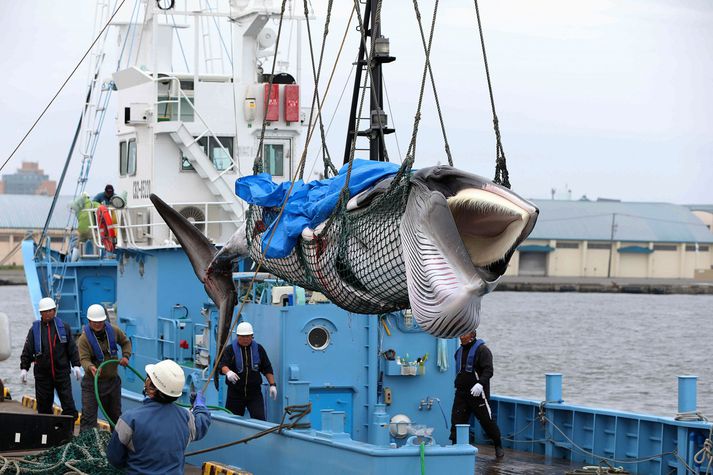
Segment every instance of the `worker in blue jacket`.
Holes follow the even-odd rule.
[[[164,360],[156,364],[150,364],[144,367],[148,376],[145,381],[144,392],[146,396],[141,406],[123,413],[117,422],[106,452],[109,463],[115,467],[125,469],[126,475],[183,475],[185,459],[184,451],[190,442],[204,438],[212,420],[202,393],[198,392],[193,408],[189,411],[172,403],[182,395],[185,382],[185,376],[182,368],[172,360]]]
[[[269,394],[274,401],[277,397],[277,389],[271,364],[265,349],[254,340],[253,327],[249,322],[241,322],[237,328],[237,338],[227,345],[221,358],[219,366],[222,374],[226,375],[226,384],[228,389],[225,407],[235,414],[243,416],[247,408],[252,419],[266,420],[264,399],[262,393],[262,374],[266,377],[269,384]]]
[[[27,377],[30,366],[34,363],[35,390],[37,405],[37,413],[42,414],[53,414],[54,392],[58,395],[62,408],[62,415],[71,415],[76,419],[78,415],[72,393],[70,375],[70,370],[78,381],[81,376],[79,353],[69,326],[64,324],[60,318],[56,318],[57,309],[55,301],[51,298],[45,297],[40,300],[38,306],[41,318],[34,321],[28,333],[20,359],[20,378],[23,384],[27,382]]]

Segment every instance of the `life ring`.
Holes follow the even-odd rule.
[[[103,247],[109,252],[113,252],[115,249],[116,231],[114,227],[111,215],[108,209],[105,205],[101,205],[96,209],[97,224],[99,232],[99,236]]]

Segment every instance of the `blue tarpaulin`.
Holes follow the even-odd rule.
[[[345,184],[348,165],[344,165],[336,177],[305,183],[301,180],[297,181],[287,201],[283,215],[276,227],[274,221],[268,224],[267,232],[263,234],[263,250],[267,258],[280,258],[288,256],[296,244],[303,229],[308,227],[313,229],[328,218],[338,203],[339,195]],[[248,176],[237,179],[235,185],[235,194],[250,204],[264,207],[281,207],[289,190],[291,182],[274,183],[268,173],[263,173],[256,175]],[[397,173],[399,165],[391,163],[355,159],[353,165],[349,185],[350,196],[357,194],[383,179]],[[269,248],[265,247],[272,233],[276,234],[270,242]]]

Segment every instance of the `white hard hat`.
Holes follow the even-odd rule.
[[[106,320],[106,314],[105,310],[103,306],[99,304],[94,304],[88,307],[87,314],[87,320],[94,322],[101,322]]]
[[[145,371],[155,387],[162,393],[168,396],[175,397],[181,396],[185,382],[185,377],[183,369],[176,363],[172,360],[164,360],[156,364],[150,364],[145,366]]]
[[[55,301],[51,298],[47,297],[40,299],[38,307],[40,312],[49,310],[56,309],[56,305]]]
[[[250,323],[246,322],[241,322],[237,327],[237,335],[242,336],[252,335],[254,334],[252,325]]]
[[[391,418],[389,427],[391,435],[395,438],[400,439],[406,437],[408,434],[409,428],[411,424],[411,421],[409,417],[403,414],[397,414]]]

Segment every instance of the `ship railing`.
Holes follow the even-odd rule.
[[[193,142],[187,145],[192,145],[207,136],[213,139],[230,162],[231,165],[219,172],[211,181],[214,182],[222,178],[222,176],[232,170],[237,170],[240,174],[239,165],[215,134],[195,106],[191,97],[190,98],[180,86],[180,79],[174,76],[164,76],[154,79],[154,82],[162,84],[169,83],[169,91],[175,91],[175,98],[171,98],[169,93],[169,99],[155,101],[155,111],[156,117],[159,117],[159,105],[176,104],[176,117],[180,122],[182,119],[182,110],[183,98],[193,112],[194,116],[198,118],[205,130],[194,138]]]
[[[129,206],[119,209],[108,207],[112,217],[112,224],[108,227],[115,231],[116,247],[123,248],[139,249],[157,247],[162,247],[168,245],[177,245],[177,238],[162,219],[138,223],[134,222],[135,216],[141,215],[146,216],[154,215],[155,207],[151,205],[138,205],[136,206]],[[205,219],[191,221],[205,237],[215,242],[221,237],[212,233],[211,225],[218,225],[218,229],[225,224],[235,224],[232,219],[216,218],[212,216],[223,214],[223,206],[226,202],[212,202],[182,202],[170,203],[168,204],[178,211],[190,207],[200,209]],[[84,252],[82,257],[100,257],[99,250],[106,251],[106,247],[102,240],[96,212],[98,208],[87,208],[81,212],[88,212],[92,243],[96,252]]]

